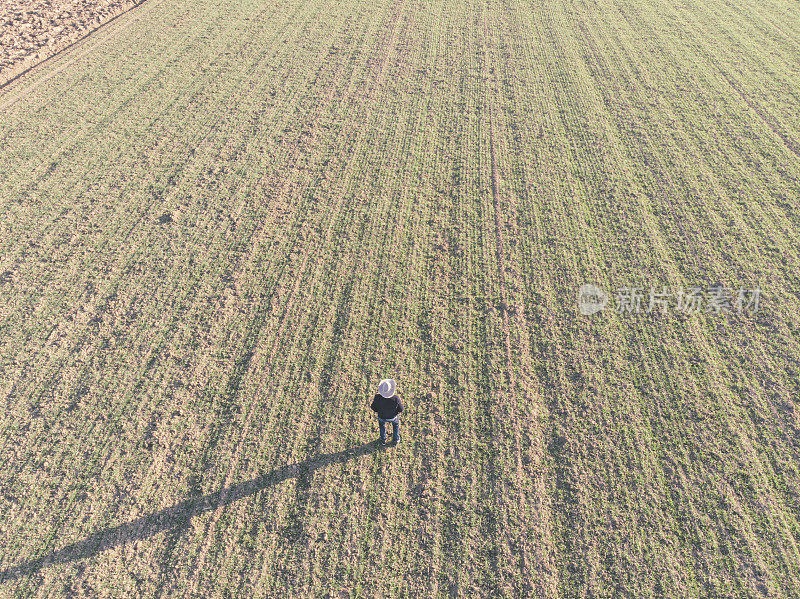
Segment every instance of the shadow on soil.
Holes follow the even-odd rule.
[[[71,562],[91,557],[112,548],[134,541],[143,540],[162,532],[187,524],[191,518],[227,505],[291,478],[305,476],[320,468],[345,462],[361,456],[379,451],[382,447],[376,440],[340,452],[325,454],[303,462],[283,466],[261,476],[220,490],[202,497],[188,500],[121,525],[94,533],[84,539],[42,557],[23,562],[0,572],[0,582],[31,574],[51,565]]]

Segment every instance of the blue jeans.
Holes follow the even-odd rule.
[[[392,423],[392,432],[393,430],[392,441],[397,443],[400,439],[399,430],[399,414],[391,419],[385,419],[378,417],[379,423],[379,427],[380,437],[381,441],[386,442],[386,434],[385,423]]]

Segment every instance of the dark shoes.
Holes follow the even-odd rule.
[[[383,446],[396,445],[399,441],[401,439],[397,438],[397,439],[394,438],[389,441],[385,439],[379,439],[379,441]]]

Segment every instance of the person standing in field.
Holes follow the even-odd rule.
[[[387,445],[385,424],[388,422],[392,423],[392,442],[396,444],[400,441],[399,428],[399,415],[404,409],[400,397],[395,393],[396,389],[396,382],[392,379],[382,379],[379,384],[378,391],[375,395],[371,404],[370,408],[377,413],[379,424],[380,442],[385,445]]]

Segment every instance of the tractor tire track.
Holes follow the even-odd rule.
[[[496,32],[499,37],[508,25],[507,20],[490,28],[488,16],[484,15],[483,23],[484,45],[484,71],[489,80],[488,103],[490,168],[492,203],[494,215],[495,251],[501,300],[500,309],[508,389],[507,394],[515,408],[521,404],[520,389],[534,389],[527,383],[521,388],[515,372],[516,366],[513,354],[512,324],[508,313],[514,314],[514,325],[520,342],[519,359],[526,363],[522,370],[525,377],[531,373],[530,350],[526,341],[529,328],[522,305],[511,305],[506,273],[515,272],[508,267],[506,259],[502,191],[500,186],[501,176],[498,158],[498,137],[499,129],[496,108],[499,96],[500,78],[499,70],[501,65],[497,58],[490,63],[490,53],[503,46],[502,41],[491,42],[490,30]],[[535,571],[541,575],[535,583],[537,597],[556,597],[558,585],[552,536],[552,523],[548,514],[549,506],[544,474],[545,470],[543,462],[544,450],[541,431],[537,423],[531,438],[531,452],[538,461],[534,475],[535,481],[534,486],[541,502],[541,512],[532,524],[542,536],[540,546],[546,549],[537,549],[528,542],[528,535],[522,534],[514,543],[514,547],[520,554],[520,572]],[[520,424],[514,413],[502,417],[513,422],[514,465],[518,484],[527,479],[528,474],[523,466]],[[526,405],[530,410],[529,419],[538,423],[541,417],[542,400],[531,391],[531,397],[526,392]],[[513,215],[509,210],[508,224],[515,231],[519,230]],[[504,13],[501,7],[494,7],[493,12],[488,5],[485,9],[488,14]],[[532,554],[534,563],[529,565],[526,561],[527,553]],[[512,528],[507,522],[503,528],[508,533]],[[523,495],[523,491],[515,487],[514,492]],[[529,593],[531,588],[523,591]]]

